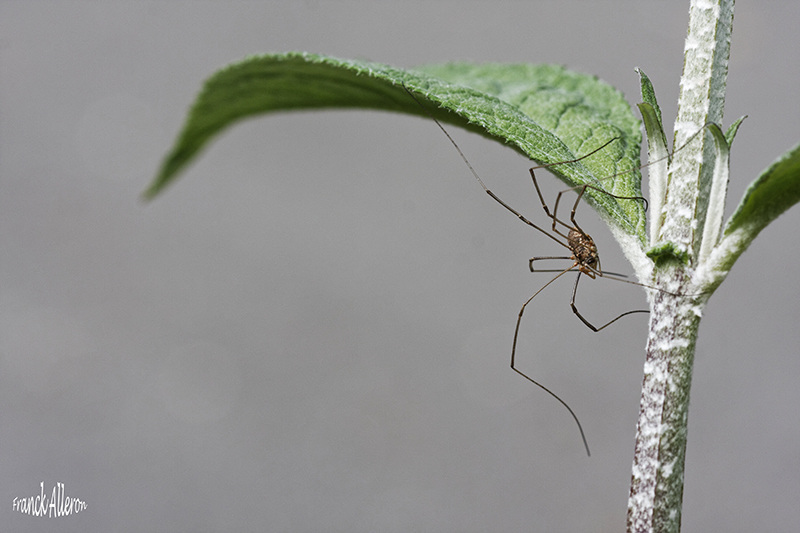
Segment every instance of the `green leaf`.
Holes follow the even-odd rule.
[[[728,129],[725,134],[725,137],[729,147],[731,146],[740,126],[747,117],[746,114],[735,121]]]
[[[662,114],[657,102],[655,91],[649,78],[640,68],[635,68],[640,77],[640,84],[643,103],[648,104],[654,112],[654,116],[658,131],[660,131],[660,136],[664,141],[665,146],[666,144],[666,137],[663,130]]]
[[[670,156],[661,124],[656,111],[651,104],[644,102],[637,105],[643,118],[648,142],[648,156],[650,188],[650,204],[651,208],[650,233],[650,242],[655,244],[664,218],[663,209],[666,197]]]
[[[706,218],[703,228],[703,234],[698,256],[701,262],[706,260],[714,247],[718,244],[719,236],[721,231],[729,180],[730,147],[725,135],[717,124],[709,124],[708,129],[715,141],[715,152],[713,176],[709,194],[708,206],[706,212]],[[731,139],[735,134],[736,128],[728,130],[732,133]]]
[[[637,68],[635,72],[639,73],[642,98],[643,102],[638,105],[647,132],[650,191],[650,205],[652,209],[650,224],[650,240],[651,244],[656,242],[664,219],[663,207],[666,200],[666,195],[668,180],[668,171],[671,160],[663,127],[661,111],[658,105],[655,91],[649,78],[641,69]]]
[[[742,200],[726,226],[724,234],[728,235],[738,230],[746,229],[751,239],[767,225],[785,211],[800,201],[800,144],[784,154],[762,173],[748,188]]]
[[[460,63],[424,66],[414,70],[402,70],[382,64],[295,52],[250,57],[220,70],[207,81],[192,107],[176,143],[165,159],[157,176],[144,194],[151,199],[170,184],[215,136],[238,121],[271,112],[312,108],[351,107],[377,109],[427,116],[429,112],[439,120],[462,127],[507,144],[543,165],[575,159],[592,151],[612,139],[619,139],[596,154],[575,163],[556,166],[550,170],[570,186],[593,184],[620,196],[641,196],[638,157],[641,136],[638,123],[621,93],[594,77],[569,71],[562,67],[549,65]],[[589,188],[585,196],[604,218],[644,242],[644,211],[642,202],[616,199]],[[410,97],[406,89],[414,93],[419,102]]]
[[[783,155],[765,170],[748,188],[742,200],[726,225],[720,241],[710,252],[707,259],[699,264],[697,275],[698,285],[709,295],[717,288],[740,255],[744,252],[756,236],[772,221],[785,211],[800,201],[800,144]]]

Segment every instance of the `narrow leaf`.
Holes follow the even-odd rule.
[[[656,242],[664,217],[663,211],[666,195],[670,155],[666,143],[666,139],[655,109],[648,103],[639,103],[638,107],[642,115],[648,142],[648,166],[650,189],[650,204],[651,208],[650,219],[650,243]]]
[[[729,149],[732,145],[734,139],[743,121],[747,118],[746,114],[735,121],[728,129],[725,134],[725,137],[729,147]]]
[[[719,126],[715,124],[709,124],[708,129],[714,138],[716,151],[714,162],[714,168],[705,223],[703,227],[703,235],[698,257],[700,262],[704,262],[718,242],[721,229],[729,180],[729,172],[730,148],[725,136]]]
[[[649,78],[641,69],[637,68],[634,70],[640,75],[640,82],[642,101],[652,107],[661,137],[663,138],[666,145],[666,139],[663,128],[662,117],[660,108],[657,102],[655,91]]]

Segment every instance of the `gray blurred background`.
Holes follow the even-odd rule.
[[[594,335],[569,312],[570,279],[551,286],[530,306],[522,327],[518,364],[568,401],[583,422],[594,455],[586,458],[575,425],[561,405],[508,369],[514,323],[520,304],[548,278],[527,272],[528,257],[562,253],[484,195],[443,134],[428,120],[386,113],[339,111],[281,114],[239,124],[216,141],[172,189],[148,205],[138,199],[171,144],[202,81],[218,68],[252,53],[303,50],[405,66],[450,60],[560,63],[601,77],[638,102],[637,66],[653,79],[668,124],[675,112],[689,2],[594,1],[258,2],[1,2],[0,9],[0,521],[2,531],[623,531],[647,321],[642,314]],[[800,208],[775,221],[740,260],[709,303],[700,333],[692,395],[683,531],[792,531],[800,523],[799,302],[797,231]],[[725,123],[749,114],[734,144],[728,214],[760,170],[798,141],[800,3],[738,2]],[[490,188],[538,221],[543,219],[522,156],[455,128],[451,133]],[[641,289],[602,280],[581,285],[581,310],[596,321],[645,304]],[[48,491],[58,481],[89,507],[68,518],[34,518],[11,511],[12,498],[36,494],[43,480]],[[628,271],[621,252],[589,209],[580,213],[582,225],[598,239],[605,269]],[[544,176],[550,195],[564,186]]]

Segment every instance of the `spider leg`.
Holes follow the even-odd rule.
[[[593,331],[596,332],[600,331],[623,317],[635,313],[648,313],[648,310],[633,310],[622,313],[610,321],[599,327],[595,326],[584,317],[579,311],[575,303],[578,285],[580,279],[580,275],[584,272],[581,271],[576,278],[571,299],[570,305],[573,312],[583,323]],[[602,272],[598,271],[598,275],[602,276]]]
[[[577,416],[570,406],[556,394],[552,391],[520,370],[515,367],[515,359],[516,349],[520,326],[523,314],[528,304],[540,293],[547,287],[564,274],[572,270],[578,264],[573,264],[568,269],[563,270],[534,293],[522,306],[519,312],[515,328],[511,358],[511,369],[541,389],[554,398],[565,407],[573,418],[578,427],[582,440],[588,456],[591,455],[587,440],[581,424]]]

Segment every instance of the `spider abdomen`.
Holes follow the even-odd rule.
[[[571,228],[568,235],[568,245],[573,254],[575,261],[581,265],[592,267],[597,263],[599,258],[597,248],[592,238],[586,234]]]

